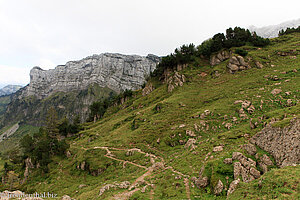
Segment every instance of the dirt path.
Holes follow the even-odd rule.
[[[191,198],[190,197],[190,193],[189,180],[188,178],[184,178],[184,183],[186,190],[187,199],[190,200]]]
[[[111,147],[100,147],[96,146],[98,147],[86,148],[82,147],[82,149],[86,150],[91,149],[101,149],[106,150],[107,153],[104,156],[110,159],[115,160],[121,162],[123,162],[123,166],[124,168],[127,163],[143,169],[147,170],[146,172],[139,177],[129,186],[128,191],[121,193],[119,193],[113,196],[113,199],[118,200],[126,200],[130,198],[134,193],[141,190],[143,191],[143,189],[140,187],[141,183],[147,184],[144,187],[144,191],[146,187],[151,187],[150,194],[150,199],[154,199],[154,190],[155,186],[154,185],[149,183],[144,180],[147,176],[150,176],[155,169],[161,169],[164,171],[169,169],[170,170],[174,173],[175,173],[183,177],[184,177],[184,183],[186,191],[187,199],[191,200],[190,199],[190,198],[189,175],[186,175],[176,170],[171,166],[165,166],[165,163],[163,158],[150,153],[144,152],[141,149],[135,148],[128,149]],[[150,157],[150,161],[153,165],[150,167],[143,166],[133,162],[116,158],[115,157],[112,153],[111,150],[122,151],[128,151],[137,152],[143,154],[147,157]],[[156,161],[160,160],[160,162]]]
[[[108,155],[104,155],[105,157],[118,161],[125,163],[127,163],[131,164],[140,168],[149,169],[147,167],[134,163],[129,161],[118,159]]]

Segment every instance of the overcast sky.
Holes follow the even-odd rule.
[[[252,0],[246,1],[234,0],[125,0],[0,0],[0,87],[9,84],[29,84],[29,71],[34,66],[39,66],[44,69],[54,68],[56,65],[63,64],[71,60],[78,60],[87,56],[107,52],[117,53],[146,55],[150,53],[158,55],[165,55],[171,53],[175,48],[184,44],[193,43],[197,45],[217,33],[234,26],[247,27],[254,25],[259,27],[276,24],[286,21],[300,18],[299,10],[300,6],[300,0],[286,0],[282,1],[266,0]]]

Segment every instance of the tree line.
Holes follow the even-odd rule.
[[[239,27],[235,27],[234,29],[230,28],[226,30],[226,34],[222,33],[215,34],[213,37],[205,41],[200,45],[196,47],[194,44],[184,45],[179,48],[176,48],[174,52],[162,58],[162,61],[158,65],[155,71],[150,75],[153,77],[161,76],[166,69],[175,69],[178,65],[190,63],[194,61],[196,57],[202,57],[209,58],[212,54],[221,50],[222,49],[228,49],[232,47],[240,47],[246,45],[250,45],[258,47],[262,47],[270,44],[270,40],[258,36],[255,32],[251,33],[248,29],[244,29]]]
[[[286,35],[289,34],[297,32],[299,33],[300,31],[300,26],[296,27],[298,28],[291,27],[293,28],[287,28],[286,30],[282,29],[281,32],[280,30],[278,36]]]
[[[20,141],[20,146],[23,151],[22,159],[23,161],[27,158],[30,158],[33,164],[46,173],[48,172],[48,164],[52,162],[52,158],[55,156],[64,156],[69,146],[65,141],[65,137],[70,134],[70,135],[74,134],[78,132],[82,129],[80,123],[80,119],[78,115],[74,118],[72,123],[66,118],[59,121],[58,118],[57,113],[54,107],[51,107],[48,111],[45,122],[45,126],[41,127],[37,133],[32,136],[26,134]]]

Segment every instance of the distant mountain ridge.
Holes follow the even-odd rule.
[[[19,85],[8,85],[6,86],[1,89],[0,90],[0,96],[10,95],[10,94],[14,93],[20,89],[21,88],[23,87]]]
[[[258,35],[265,38],[272,38],[277,37],[280,30],[284,29],[284,30],[288,28],[296,27],[300,26],[300,17],[299,19],[287,21],[276,25],[272,25],[263,27],[259,27],[251,26],[249,28],[250,31],[255,31],[257,34]]]
[[[160,62],[160,57],[150,54],[146,56],[132,55],[124,55],[116,53],[105,53],[97,55],[93,55],[77,61],[70,61],[63,65],[59,65],[54,69],[44,70],[39,67],[34,67],[30,72],[30,83],[11,96],[11,101],[7,108],[4,117],[4,124],[8,124],[14,121],[26,121],[31,124],[36,125],[40,125],[47,112],[49,107],[54,106],[58,109],[58,114],[60,118],[65,116],[70,119],[79,114],[83,122],[89,117],[89,107],[92,103],[112,96],[126,90],[135,90],[140,89],[145,82],[147,77],[156,69],[156,65]]]

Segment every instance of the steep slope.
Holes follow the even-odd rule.
[[[155,68],[160,59],[159,57],[152,55],[144,56],[104,53],[106,54],[94,55],[78,61],[71,61],[63,65],[58,65],[55,69],[43,70],[38,67],[34,67],[30,73],[30,83],[12,96],[12,100],[8,107],[4,116],[3,124],[5,125],[22,120],[23,121],[32,124],[39,125],[44,117],[47,110],[51,105],[59,108],[59,117],[67,116],[69,118],[79,114],[83,122],[89,116],[88,107],[92,102],[103,99],[125,90],[135,90],[140,88],[144,83],[147,77]]]
[[[252,141],[260,135],[268,134],[271,127],[287,127],[299,118],[300,52],[300,34],[296,33],[273,39],[268,47],[260,48],[245,46],[240,48],[248,51],[247,57],[241,57],[233,53],[214,67],[210,66],[209,61],[199,58],[183,70],[169,74],[164,85],[155,79],[150,80],[143,91],[139,90],[125,103],[111,107],[99,122],[85,124],[83,131],[68,139],[70,146],[65,158],[55,157],[53,162],[49,165],[49,174],[44,174],[34,166],[26,164],[26,168],[30,173],[23,185],[18,184],[24,179],[24,169],[21,165],[14,170],[16,182],[2,186],[2,188],[14,187],[28,193],[49,191],[60,196],[67,194],[76,199],[226,199],[227,193],[229,199],[242,199],[264,198],[293,199],[299,197],[299,180],[295,180],[299,172],[299,165],[280,168],[276,155],[268,149],[261,149],[260,144]],[[276,182],[278,175],[284,175],[282,181]],[[294,136],[299,137],[299,130],[295,129]],[[292,165],[299,164],[299,160],[295,160]],[[289,151],[293,152],[299,148],[291,148]],[[299,140],[295,140],[293,145],[298,145]],[[233,71],[234,65],[239,66]],[[235,52],[233,47],[230,52]]]
[[[250,31],[255,31],[259,36],[267,38],[274,38],[278,36],[279,31],[294,27],[295,28],[299,26],[300,26],[300,19],[296,19],[298,20],[292,20],[281,23],[277,25],[272,25],[263,27],[259,27],[251,26],[249,27]]]

